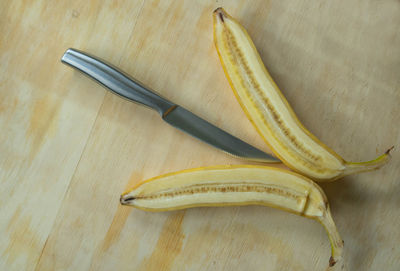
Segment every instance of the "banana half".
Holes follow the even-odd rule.
[[[264,166],[240,165],[231,165],[227,166],[219,166],[191,169],[163,175],[147,180],[139,184],[131,190],[123,194],[120,200],[122,205],[129,205],[147,211],[168,211],[195,207],[222,206],[262,205],[281,209],[302,216],[314,219],[322,224],[327,232],[331,243],[332,253],[329,263],[331,269],[342,265],[342,258],[343,242],[338,232],[330,212],[327,198],[321,188],[308,178],[286,170]],[[335,266],[337,262],[341,263]]]
[[[287,101],[271,77],[264,65],[250,37],[241,24],[220,8],[214,10],[214,41],[223,68],[235,95],[247,116],[260,134],[279,159],[292,169],[317,181],[325,181],[334,180],[349,174],[377,169],[386,163],[389,158],[389,150],[374,160],[360,163],[347,162],[336,153],[321,142],[302,125]]]

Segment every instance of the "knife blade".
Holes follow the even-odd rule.
[[[148,89],[144,85],[105,61],[81,51],[69,47],[61,58],[62,62],[80,71],[104,86],[118,95],[122,97],[149,107],[157,111],[161,116],[163,120],[174,127],[223,151],[232,155],[255,161],[279,163],[280,161],[273,156],[264,152],[233,136],[180,106],[162,97]]]

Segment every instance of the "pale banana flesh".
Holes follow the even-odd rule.
[[[281,209],[316,220],[322,224],[326,230],[330,240],[332,251],[330,262],[330,268],[344,268],[341,261],[343,246],[343,242],[332,219],[327,199],[323,191],[316,183],[305,177],[287,170],[264,166],[240,165],[231,165],[227,166],[219,166],[191,169],[159,176],[140,183],[135,187],[121,196],[121,204],[128,205],[147,211],[167,211],[194,207],[221,206],[262,205]]]
[[[237,99],[248,117],[263,138],[279,159],[292,169],[317,181],[327,181],[334,180],[349,174],[377,169],[389,160],[389,151],[374,160],[361,163],[355,163],[347,162],[332,150],[322,143],[301,124],[294,112],[266,69],[251,39],[241,24],[225,12],[221,7],[214,11],[214,41],[223,68]]]

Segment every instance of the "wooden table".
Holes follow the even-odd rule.
[[[264,150],[269,151],[241,110],[233,95],[219,63],[212,36],[212,10],[221,5],[247,28],[269,70],[306,127],[349,161],[370,160],[395,144],[391,163],[379,171],[351,176],[322,186],[328,196],[337,225],[345,242],[346,260],[351,270],[398,270],[400,262],[400,154],[398,150],[400,139],[400,2],[395,0],[301,1],[278,0],[240,1],[14,1],[0,1],[0,270],[325,270],[330,252],[329,243],[323,228],[313,221],[270,208],[260,207],[201,208],[165,213],[149,213],[119,205],[119,197],[123,191],[141,180],[167,172],[208,165],[249,163],[231,157],[180,132],[164,123],[155,112],[117,97],[76,71],[60,63],[63,52],[70,47],[83,50],[107,60],[165,96],[231,133]]]

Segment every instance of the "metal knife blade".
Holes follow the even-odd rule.
[[[215,126],[180,106],[173,103],[153,92],[123,72],[102,60],[81,51],[70,48],[64,54],[61,61],[82,72],[117,94],[132,101],[148,106],[158,112],[167,123],[199,139],[232,155],[255,161],[279,163],[278,159],[250,145]]]
[[[207,143],[232,155],[256,161],[280,162],[278,160],[237,138],[197,116],[184,108],[180,106],[177,106],[163,116],[164,121],[184,132],[185,132]],[[275,160],[271,160],[272,157]]]

